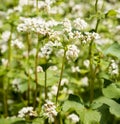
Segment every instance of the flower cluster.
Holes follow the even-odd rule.
[[[51,31],[50,27],[56,26],[58,23],[58,22],[54,20],[46,21],[42,18],[38,17],[34,18],[29,18],[21,17],[21,22],[23,23],[21,23],[17,26],[17,30],[20,32],[28,32],[32,31],[38,33],[42,35],[47,35],[48,33],[48,36]]]
[[[22,118],[31,117],[36,117],[37,115],[36,111],[33,111],[33,107],[23,107],[18,113],[18,117]]]
[[[119,73],[119,68],[117,62],[115,60],[111,60],[111,63],[109,68],[109,72],[114,75],[118,75]]]
[[[75,124],[78,122],[79,122],[80,119],[79,118],[76,114],[73,113],[71,114],[67,117],[69,120]]]
[[[56,106],[55,106],[53,102],[49,101],[46,101],[46,102],[43,107],[44,115],[44,116],[48,118],[50,122],[54,122],[54,117],[57,116]]]
[[[53,42],[52,41],[48,41],[41,49],[40,53],[40,57],[44,58],[42,57],[49,58],[53,51],[54,46],[55,47],[59,47],[63,45],[61,43],[57,41]]]
[[[24,48],[24,44],[20,41],[17,39],[16,40],[12,40],[12,44],[10,45],[15,46],[20,49]]]
[[[68,60],[73,60],[73,61],[77,59],[79,55],[80,50],[78,49],[76,45],[68,45],[68,50],[66,52],[66,56]]]

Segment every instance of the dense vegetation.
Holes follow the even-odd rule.
[[[120,32],[120,0],[40,0],[0,0],[0,124],[120,124]]]

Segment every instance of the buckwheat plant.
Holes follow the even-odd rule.
[[[0,81],[0,123],[11,124],[24,124],[28,123],[35,124],[99,124],[120,124],[120,48],[120,37],[119,33],[120,29],[120,8],[119,10],[120,0],[86,0],[88,1],[80,0],[39,0],[2,0],[0,6]]]

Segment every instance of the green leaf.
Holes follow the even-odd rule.
[[[80,113],[80,118],[83,124],[99,124],[100,123],[100,119],[101,117],[100,113],[94,110],[87,109],[83,109],[85,110]]]
[[[109,98],[115,98],[119,99],[120,97],[120,84],[119,83],[115,83],[110,85],[106,88],[102,88],[104,89],[102,90],[104,95],[105,96]]]
[[[116,57],[120,60],[120,44],[116,42],[114,43],[104,51],[105,56],[106,55],[110,55]]]
[[[24,120],[20,118],[11,118],[5,119],[7,118],[1,118],[0,120],[0,124],[26,124],[25,120]]]
[[[80,102],[80,100],[79,96],[72,94],[70,94],[68,100],[73,101]]]
[[[44,119],[42,118],[37,118],[33,120],[32,124],[44,124]]]
[[[106,13],[106,17],[116,16],[117,14],[118,13],[114,10],[112,9],[110,10]]]
[[[109,106],[109,109],[110,113],[114,115],[118,118],[120,118],[120,104],[119,104],[113,100],[106,97],[102,97],[98,98],[98,99],[94,101],[94,105],[93,106],[96,104],[101,105],[96,107],[99,107],[103,104],[105,104]]]
[[[47,86],[51,86],[57,83],[59,79],[59,73],[55,72],[57,71],[49,70],[48,68],[47,73]],[[38,83],[43,86],[46,84],[44,84],[45,82],[45,74],[46,73],[42,72],[38,74]]]
[[[77,113],[82,112],[80,111],[84,109],[84,106],[80,103],[73,101],[68,100],[66,101],[65,101],[62,108],[64,112],[66,112],[70,110],[73,110],[77,112]]]

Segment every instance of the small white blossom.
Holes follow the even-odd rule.
[[[60,42],[56,40],[55,40],[53,44],[54,47],[58,47],[62,46],[61,42]]]
[[[33,107],[23,107],[18,113],[18,117],[23,118],[25,118],[27,116],[32,117],[36,117],[37,115],[37,114],[34,110],[33,112]]]
[[[37,72],[43,72],[43,68],[41,66],[37,66]]]
[[[64,30],[64,31],[68,32],[71,32],[72,28],[71,23],[69,19],[65,18],[63,22]]]
[[[63,57],[64,55],[64,49],[62,49],[58,50],[58,52],[56,54],[57,57]]]
[[[81,83],[83,84],[80,84],[84,87],[88,86],[89,85],[88,81],[88,77],[84,77],[81,79]]]
[[[17,39],[16,40],[12,40],[11,43],[12,46],[16,46],[20,49],[24,48],[24,44],[20,41]]]
[[[87,58],[86,61],[85,59],[83,63],[85,67],[89,68],[90,62]]]
[[[115,61],[116,60],[111,60],[111,63],[109,68],[109,72],[114,75],[115,75],[119,74],[119,70],[118,65]]]
[[[68,45],[68,50],[66,52],[66,56],[68,60],[72,59],[73,61],[77,59],[80,51],[77,47],[76,45]]]
[[[55,95],[56,96],[57,95],[58,87],[55,85],[54,84],[51,88],[51,94]]]
[[[74,37],[74,33],[70,32],[68,32],[69,39],[73,39]]]
[[[54,117],[57,116],[56,106],[55,106],[53,102],[49,101],[46,101],[46,102],[43,107],[44,114],[43,115],[48,118],[50,122],[54,122]]]
[[[17,78],[16,78],[11,82],[12,86],[12,88],[15,89],[13,90],[17,92],[20,91],[20,85],[21,79]]]
[[[79,66],[72,66],[71,69],[73,73],[78,72],[80,72],[80,70]]]
[[[29,55],[31,55],[35,56],[37,51],[36,47],[35,49],[34,47],[29,53]]]
[[[67,78],[63,78],[61,81],[61,86],[66,85],[70,82],[69,81]]]
[[[74,25],[74,27],[80,30],[82,30],[86,28],[87,27],[87,23],[82,19],[78,18],[73,21]]]
[[[72,113],[73,114],[70,114],[67,118],[74,123],[80,122],[79,121],[80,119],[79,118],[76,114]]]
[[[41,49],[41,57],[44,57],[49,58],[50,55],[53,51],[53,42],[50,41],[44,45]]]
[[[28,0],[19,0],[19,5],[22,6],[27,5],[28,4]]]
[[[1,36],[2,40],[6,42],[9,40],[11,32],[10,34],[10,31],[4,31]]]
[[[77,31],[74,31],[74,39],[78,39],[82,37],[82,36],[81,32]]]
[[[61,33],[60,31],[55,31],[51,30],[49,33],[49,39],[53,40],[57,40],[60,41],[60,37]]]
[[[2,58],[1,62],[2,60],[2,65],[7,66],[8,64],[8,59]]]
[[[3,53],[7,51],[8,47],[6,44],[2,44],[0,47],[1,51],[1,53]]]
[[[100,39],[100,35],[98,33],[92,32],[91,34],[91,38],[96,39],[94,40]]]

